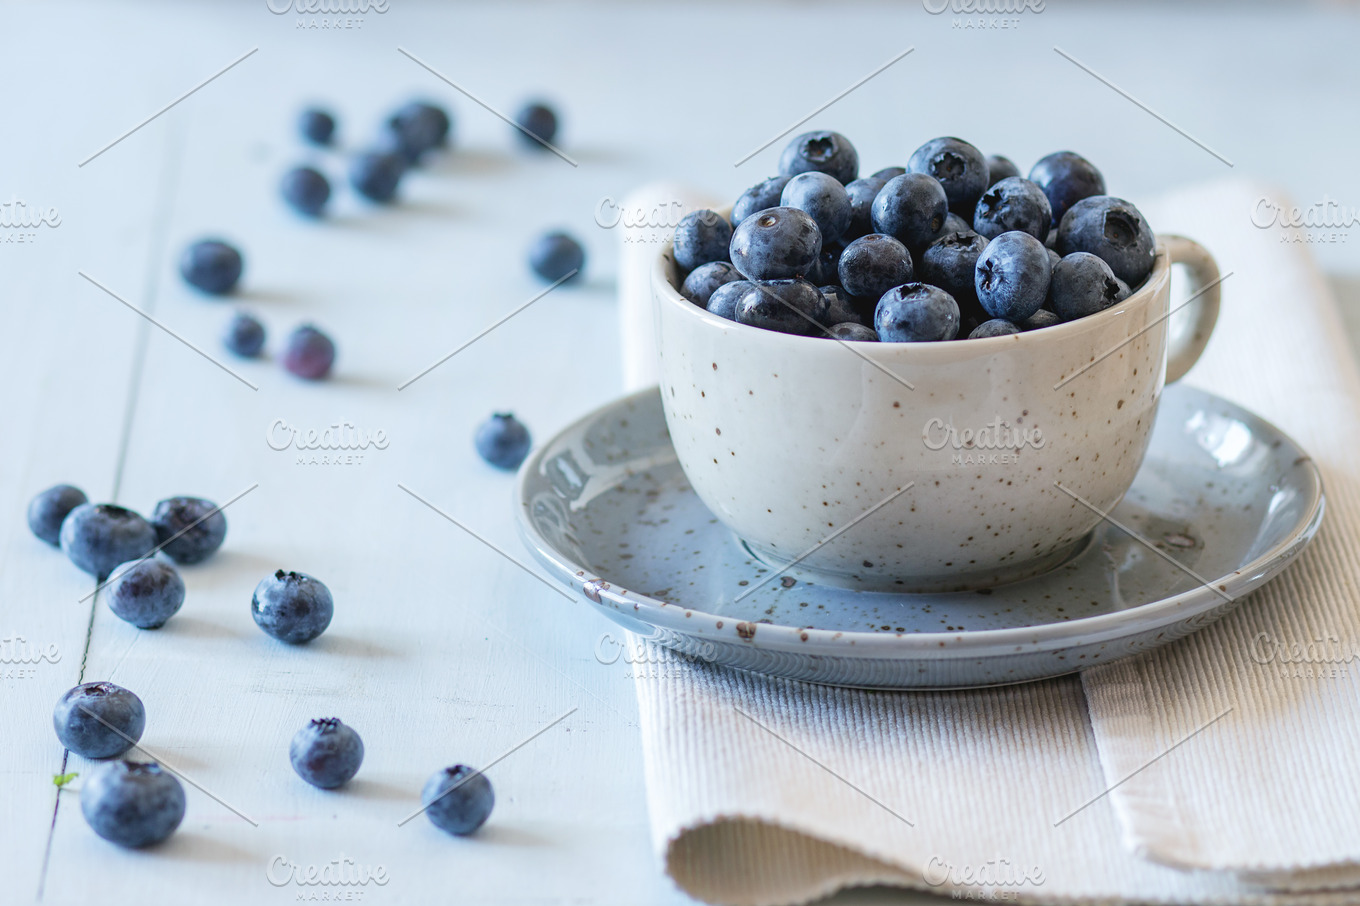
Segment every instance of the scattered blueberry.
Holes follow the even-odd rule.
[[[735,267],[727,262],[718,261],[696,267],[683,281],[681,292],[684,297],[698,306],[706,308],[714,292],[721,286],[741,279],[741,275]]]
[[[475,449],[485,461],[498,468],[509,471],[517,469],[526,457],[531,447],[531,437],[526,427],[510,413],[495,413],[477,429],[474,439]]]
[[[156,629],[164,625],[181,607],[185,598],[185,583],[171,564],[154,558],[147,558],[122,564],[113,570],[110,581],[102,591],[111,610],[121,619],[141,629]]]
[[[878,178],[886,181],[909,172],[905,167],[894,166],[884,168],[872,174],[872,178]]]
[[[1087,197],[1105,194],[1105,183],[1100,171],[1084,158],[1072,152],[1064,151],[1050,154],[1039,160],[1030,171],[1028,178],[1042,189],[1049,200],[1053,219],[1053,226],[1058,226],[1072,205]]]
[[[742,296],[754,286],[750,281],[742,280],[736,280],[723,284],[714,289],[709,297],[706,307],[709,312],[729,320],[736,321],[736,307]]]
[[[118,505],[84,503],[74,508],[62,523],[59,538],[60,548],[76,566],[103,581],[117,565],[149,555],[157,545],[156,530],[139,514]]]
[[[451,125],[450,116],[441,108],[427,102],[415,101],[402,106],[387,122],[388,134],[407,164],[414,165],[429,151],[446,144]]]
[[[224,540],[227,528],[225,516],[214,502],[201,498],[181,496],[162,500],[156,505],[150,521],[155,530],[162,551],[177,563],[187,565],[201,562],[220,548]]]
[[[224,241],[213,239],[204,239],[193,243],[186,248],[180,260],[180,272],[186,282],[203,292],[214,295],[227,294],[235,288],[243,272],[243,258],[238,250]]]
[[[727,260],[732,228],[728,221],[714,211],[704,209],[691,212],[681,219],[675,230],[673,247],[675,262],[686,271],[707,263]]]
[[[585,252],[581,244],[573,237],[563,232],[550,232],[539,237],[529,249],[529,263],[531,268],[540,278],[551,283],[573,280],[579,277],[585,262]]]
[[[1025,331],[1035,330],[1061,323],[1061,318],[1053,312],[1047,309],[1041,308],[1028,318],[1021,322],[1020,325]]]
[[[295,734],[290,743],[289,756],[293,769],[305,782],[322,789],[333,789],[343,785],[357,774],[364,756],[364,745],[358,733],[337,718],[313,719]]]
[[[297,376],[309,380],[320,380],[328,375],[334,363],[336,351],[333,341],[313,325],[305,324],[296,328],[289,336],[282,359],[284,369]]]
[[[940,287],[954,297],[962,308],[976,303],[975,276],[977,261],[989,241],[971,230],[948,233],[926,248],[919,257],[917,276],[921,281]]]
[[[465,765],[456,765],[436,772],[425,784],[421,796],[426,815],[435,826],[451,834],[462,836],[472,834],[487,820],[494,806],[494,794],[490,783],[483,774]]]
[[[732,208],[731,222],[734,227],[740,224],[745,218],[758,211],[779,206],[783,189],[792,177],[785,175],[771,177],[748,189],[737,199]]]
[[[875,198],[886,183],[887,179],[876,175],[857,179],[846,185],[845,190],[851,204],[851,218],[849,226],[842,236],[846,239],[854,239],[867,234],[873,231],[872,216],[872,206]]]
[[[524,144],[536,150],[549,150],[546,145],[553,143],[558,127],[556,112],[548,105],[538,101],[528,103],[519,110],[514,120],[520,128],[517,133]]]
[[[973,339],[1006,336],[1020,333],[1023,329],[1010,321],[998,318],[985,321],[969,333],[968,338]]]
[[[826,173],[811,171],[796,175],[786,185],[781,196],[781,206],[799,209],[808,214],[817,225],[824,246],[839,239],[849,228],[852,216],[851,202],[844,185]]]
[[[57,703],[53,718],[56,735],[65,748],[86,758],[108,758],[122,754],[140,739],[145,728],[146,716],[143,704],[135,693],[109,682],[87,682],[65,692]]]
[[[799,209],[781,206],[762,210],[742,221],[734,231],[730,246],[730,261],[742,275],[751,280],[774,280],[804,276],[813,272],[822,248],[822,237],[816,223],[811,216]]]
[[[1008,158],[1000,155],[991,155],[986,158],[989,176],[988,188],[1003,179],[1020,176],[1019,168]]]
[[[228,350],[241,357],[250,358],[257,356],[263,348],[265,340],[265,327],[256,317],[244,312],[237,312],[229,323],[223,341]]]
[[[841,255],[838,272],[841,284],[851,295],[878,299],[891,288],[911,282],[913,277],[913,265],[910,253],[905,245],[891,236],[880,233],[872,233],[850,242]]]
[[[322,582],[304,574],[280,569],[260,582],[252,595],[251,606],[252,616],[259,627],[272,637],[291,644],[306,643],[320,636],[330,624],[333,616],[333,600],[330,592]]]
[[[174,832],[183,819],[186,805],[184,791],[178,779],[155,763],[143,763],[120,760],[100,766],[88,775],[81,790],[80,797],[82,814],[89,825],[100,837],[123,847],[138,848],[162,842]]]
[[[888,181],[876,197],[870,211],[875,232],[889,234],[911,248],[923,248],[941,236],[948,211],[948,202],[944,187],[934,177],[920,173],[910,172]]]
[[[828,332],[829,336],[835,339],[849,341],[878,342],[878,336],[874,330],[862,324],[853,322],[847,322],[833,325]]]
[[[53,546],[58,546],[60,542],[60,530],[62,522],[73,509],[87,502],[87,498],[83,491],[70,485],[60,484],[43,491],[33,498],[27,509],[27,519],[30,529],[35,536]]]
[[[373,202],[388,203],[394,201],[400,181],[406,170],[406,162],[400,154],[388,151],[368,151],[355,157],[350,167],[349,176],[351,184],[358,193]]]
[[[1002,234],[991,241],[978,259],[975,278],[975,285],[980,303],[989,316],[1019,322],[1029,317],[1042,306],[1047,294],[1051,277],[1051,267],[1047,250],[1039,240],[1027,233],[1013,231]]]
[[[755,281],[755,286],[739,300],[736,315],[739,323],[785,333],[800,335],[822,335],[821,325],[824,321],[830,303],[814,285],[802,278]]]
[[[319,108],[307,108],[302,111],[298,120],[298,128],[303,138],[310,143],[321,146],[329,145],[333,139],[336,125],[334,117],[328,112]]]
[[[815,131],[802,134],[794,138],[782,152],[778,169],[781,174],[791,176],[810,171],[826,172],[844,185],[858,177],[858,155],[854,147],[844,135],[831,131]]]
[[[1062,321],[1070,321],[1096,313],[1126,298],[1130,292],[1128,286],[1116,277],[1107,263],[1095,255],[1084,252],[1075,252],[1062,258],[1052,272],[1049,301],[1052,310]]]
[[[280,191],[285,201],[297,212],[309,217],[320,217],[330,197],[331,190],[329,182],[324,175],[315,169],[303,166],[292,169],[285,174],[281,182]]]
[[[828,327],[849,323],[856,324],[863,324],[864,319],[855,306],[852,298],[845,288],[838,285],[833,284],[819,287],[819,290],[828,303],[828,307],[821,323]]]
[[[1135,206],[1117,197],[1100,195],[1083,199],[1072,205],[1062,219],[1056,246],[1059,253],[1065,258],[1074,252],[1088,252],[1104,260],[1116,276],[1132,287],[1140,285],[1150,271],[1155,257],[1155,238],[1149,225]]]
[[[1018,230],[1034,236],[1042,242],[1047,237],[1052,221],[1051,209],[1046,195],[1036,184],[1018,177],[1010,177],[997,182],[985,191],[976,205],[973,222],[973,230],[989,240],[1003,233]]]
[[[960,322],[960,309],[953,297],[940,288],[921,283],[911,283],[889,289],[880,299],[875,310],[874,323],[879,340],[885,342],[915,342],[951,340],[956,337]]]
[[[966,219],[972,216],[978,200],[989,183],[987,161],[978,149],[961,139],[950,137],[941,137],[929,141],[914,151],[907,165],[908,172],[923,174],[933,177],[941,183],[948,199],[948,209]]]

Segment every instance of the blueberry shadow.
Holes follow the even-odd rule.
[[[588,146],[579,148],[560,146],[563,153],[575,160],[580,164],[607,164],[616,165],[635,160],[635,156],[628,153],[623,153],[621,148],[613,147],[596,147]],[[545,150],[545,155],[552,157],[557,157],[550,152]]]
[[[190,615],[177,614],[163,626],[156,630],[150,630],[169,637],[213,639],[239,639],[247,636],[247,633],[237,631],[222,624]]]
[[[349,782],[342,788],[346,795],[363,799],[390,801],[418,801],[418,791],[385,782],[358,777]]]
[[[295,303],[302,300],[302,295],[298,293],[292,293],[274,289],[246,289],[238,290],[227,297],[223,297],[223,301],[235,306],[245,307],[260,306],[270,306]]]
[[[318,638],[302,647],[322,651],[329,655],[367,658],[374,659],[395,657],[401,654],[397,650],[369,641],[328,631]]]
[[[518,163],[516,156],[503,149],[487,148],[455,148],[430,158],[428,163],[419,169],[423,172],[435,175],[467,175],[488,176],[514,169]]]
[[[224,842],[220,838],[191,830],[179,830],[168,839],[157,845],[132,852],[145,853],[159,859],[167,858],[206,863],[254,863],[258,858],[257,854]]]
[[[494,823],[489,823],[481,828],[473,835],[473,839],[484,844],[526,847],[531,846],[541,847],[551,845],[551,841],[546,837],[531,832],[522,828],[509,825]]]

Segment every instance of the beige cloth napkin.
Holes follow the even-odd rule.
[[[1226,620],[1158,652],[1075,677],[997,690],[907,694],[831,689],[697,665],[634,640],[637,679],[651,825],[663,867],[682,890],[705,901],[735,904],[800,904],[846,887],[877,883],[920,888],[979,900],[1310,903],[1355,902],[1360,893],[1317,889],[1351,882],[1360,858],[1360,663],[1313,665],[1320,678],[1295,678],[1276,652],[1313,638],[1336,638],[1342,653],[1360,650],[1355,548],[1360,542],[1352,451],[1360,450],[1360,383],[1333,305],[1304,247],[1251,225],[1251,208],[1269,190],[1234,181],[1188,191],[1144,208],[1156,230],[1193,235],[1212,250],[1228,277],[1219,329],[1189,381],[1248,405],[1293,434],[1320,461],[1330,508],[1318,540],[1286,574],[1252,595]],[[1226,714],[1188,741],[1181,740],[1230,707]]]

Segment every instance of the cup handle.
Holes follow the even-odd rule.
[[[1200,357],[1216,324],[1220,307],[1220,271],[1214,259],[1204,247],[1191,239],[1174,235],[1159,236],[1171,263],[1186,265],[1190,284],[1189,300],[1176,310],[1187,309],[1181,328],[1169,331],[1166,374],[1165,383],[1175,382],[1185,375]]]

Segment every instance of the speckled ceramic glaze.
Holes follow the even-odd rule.
[[[1180,237],[1161,237],[1152,272],[1137,293],[1097,315],[1033,332],[987,339],[929,343],[844,342],[783,334],[737,324],[694,306],[676,291],[677,273],[668,251],[658,259],[653,284],[663,406],[678,459],[699,498],[763,560],[777,565],[796,561],[797,573],[852,588],[923,591],[976,589],[1039,574],[1070,557],[1130,485],[1143,459],[1164,382],[1182,376],[1201,352],[1218,314],[1217,267],[1201,246]],[[1189,329],[1172,330],[1168,313],[1171,264],[1186,263],[1194,283],[1208,289],[1180,312]]]
[[[1128,492],[1084,548],[1062,565],[1038,577],[982,591],[920,594],[855,591],[777,572],[753,557],[695,493],[676,459],[656,388],[628,396],[580,420],[537,451],[520,470],[516,503],[520,532],[540,562],[599,611],[626,628],[700,660],[815,682],[892,689],[965,687],[1032,680],[1067,673],[1146,650],[1188,634],[1226,612],[1240,597],[1283,569],[1310,541],[1323,515],[1322,488],[1313,462],[1287,436],[1241,408],[1194,388],[1179,386],[1166,390],[1143,463]],[[1152,548],[1114,525],[1136,531]]]

